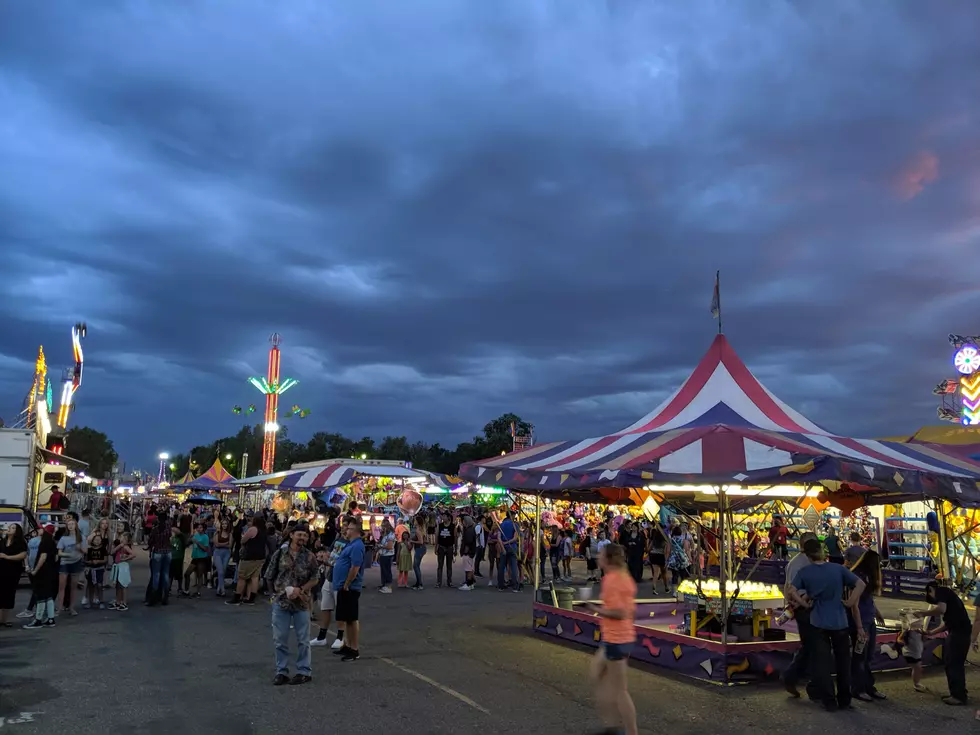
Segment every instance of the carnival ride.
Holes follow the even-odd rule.
[[[933,393],[941,397],[941,404],[937,409],[937,414],[941,420],[963,424],[965,426],[980,426],[980,346],[980,336],[967,336],[949,333],[948,339],[954,350],[953,365],[959,374],[959,378],[945,379],[933,388]]]
[[[261,468],[264,475],[274,473],[274,467],[277,436],[280,429],[279,404],[279,397],[291,388],[298,384],[298,380],[281,376],[281,355],[280,346],[282,341],[280,333],[273,333],[269,339],[271,346],[269,352],[266,377],[250,377],[247,381],[265,396],[264,431],[263,452]],[[294,404],[283,416],[283,420],[294,418],[306,418],[311,411]],[[253,403],[245,409],[238,405],[234,406],[232,410],[237,415],[250,415],[257,409]]]
[[[36,426],[38,411],[38,402],[43,400],[49,413],[53,405],[51,384],[48,378],[47,364],[43,346],[39,346],[38,354],[36,358],[34,373],[31,386],[25,398],[23,407],[17,421],[11,428],[24,428],[33,430]]]
[[[83,371],[84,357],[81,343],[87,332],[86,323],[76,323],[71,330],[74,362],[73,366],[66,369],[59,409],[56,422],[59,427],[66,429],[70,413],[74,407],[74,396],[81,384]]]

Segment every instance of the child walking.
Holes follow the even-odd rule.
[[[905,660],[911,667],[911,677],[914,690],[921,693],[928,692],[927,688],[922,682],[923,666],[922,662],[923,650],[923,630],[926,620],[914,617],[910,610],[902,609],[901,614],[902,630],[897,640],[902,646],[902,653]]]
[[[397,569],[398,575],[397,586],[400,588],[408,588],[408,575],[413,567],[413,560],[409,532],[403,531],[401,535],[401,539],[398,546],[397,559]]]
[[[97,531],[91,538],[86,554],[86,569],[85,574],[87,585],[86,598],[89,602],[83,603],[83,607],[91,607],[95,609],[105,609],[105,605],[102,600],[102,594],[104,583],[105,568],[108,560],[108,547],[107,540]]]
[[[115,585],[115,601],[108,606],[112,610],[124,611],[128,610],[127,599],[127,590],[131,582],[130,561],[135,557],[132,546],[132,538],[130,533],[126,532],[121,535],[113,553],[113,566],[111,582]]]

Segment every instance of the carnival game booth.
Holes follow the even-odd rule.
[[[295,499],[317,503],[345,506],[352,500],[356,500],[368,509],[360,514],[366,529],[373,520],[378,525],[386,514],[372,512],[372,508],[396,506],[410,515],[417,511],[423,501],[423,494],[430,491],[443,494],[463,484],[459,478],[412,468],[407,462],[380,460],[359,460],[330,459],[322,461],[298,464],[289,470],[266,475],[258,475],[235,481],[235,486],[264,494],[264,502],[277,505],[277,511],[292,506]],[[317,510],[315,522],[323,524],[325,517]]]
[[[914,557],[929,552],[941,542],[941,536],[946,538],[946,549],[950,563],[950,578],[958,591],[972,597],[978,590],[980,575],[980,513],[976,510],[944,504],[941,508],[923,508],[904,506],[886,511],[889,541],[907,545],[905,549],[913,548],[906,566],[920,566]],[[980,427],[973,425],[949,424],[924,426],[910,436],[893,437],[893,440],[917,444],[940,444],[945,451],[975,461],[980,461]],[[914,591],[919,581],[914,572],[902,571],[898,580],[901,592]],[[941,527],[933,527],[932,510]]]
[[[625,492],[641,487],[665,499],[673,494],[713,496],[718,518],[720,576],[675,601],[638,602],[633,658],[718,685],[778,678],[799,645],[791,626],[775,632],[768,625],[733,630],[734,619],[757,619],[756,609],[763,606],[769,619],[781,603],[770,592],[733,578],[731,512],[775,489],[800,499],[814,496],[844,511],[852,511],[864,505],[945,499],[956,506],[980,506],[980,465],[931,445],[913,445],[835,436],[783,403],[759,383],[720,334],[689,378],[660,406],[621,432],[575,442],[552,443],[462,466],[460,477],[475,482],[543,495],[585,498],[599,488],[618,488]],[[536,633],[595,646],[599,643],[598,618],[574,604],[570,610],[534,601],[533,627]],[[880,631],[872,665],[879,671],[904,667],[895,630]],[[718,621],[717,636],[691,626],[691,616],[711,615]],[[924,661],[934,663],[939,640],[928,641]],[[759,640],[751,634],[768,627]]]

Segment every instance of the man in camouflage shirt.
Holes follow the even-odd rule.
[[[311,600],[310,592],[316,585],[319,578],[318,564],[315,555],[306,547],[309,537],[307,525],[297,525],[290,534],[288,547],[277,549],[270,561],[264,576],[273,594],[272,617],[273,638],[275,646],[276,674],[272,684],[279,686],[287,683],[296,685],[308,683],[312,679],[310,639],[309,635]],[[289,680],[289,634],[291,628],[295,630],[297,649],[296,676]]]

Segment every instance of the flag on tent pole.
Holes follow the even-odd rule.
[[[718,333],[722,334],[721,306],[720,295],[720,270],[716,272],[716,276],[710,310],[712,317],[718,321]]]

